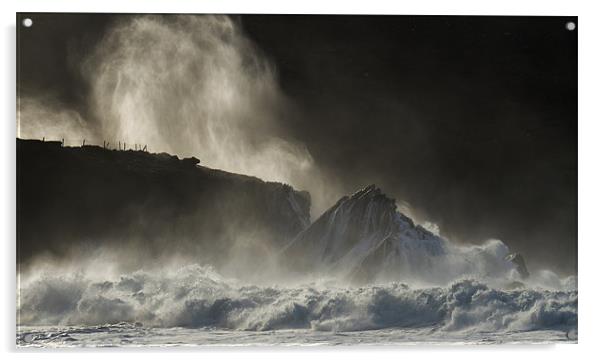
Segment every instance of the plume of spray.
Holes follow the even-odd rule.
[[[314,216],[338,199],[337,187],[314,162],[304,145],[290,138],[286,132],[287,112],[293,109],[279,87],[276,70],[247,37],[235,21],[226,16],[126,16],[113,25],[81,68],[90,86],[89,109],[85,117],[48,99],[20,97],[18,136],[25,138],[54,138],[122,141],[148,145],[151,151],[198,157],[202,165],[260,177],[265,180],[281,181],[312,192]],[[18,295],[18,322],[25,324],[96,324],[121,321],[140,321],[155,326],[222,327],[237,329],[266,330],[282,328],[311,328],[319,330],[354,330],[437,324],[440,328],[460,331],[477,329],[528,330],[546,328],[576,328],[576,278],[561,280],[550,272],[538,273],[534,280],[558,291],[499,291],[477,281],[461,281],[417,291],[399,283],[352,288],[338,281],[335,288],[329,279],[306,285],[303,278],[294,283],[282,276],[287,287],[247,286],[223,277],[206,265],[192,265],[181,268],[182,259],[177,257],[143,270],[124,272],[115,264],[116,254],[128,259],[130,252],[102,248],[86,258],[70,257],[71,262],[56,264],[51,260],[20,276],[20,291]],[[448,256],[435,259],[435,269],[446,275],[466,275],[464,256],[469,260],[508,253],[501,242],[490,242],[480,247],[459,247]],[[248,273],[249,266],[237,262],[248,258],[247,236],[231,250],[232,262],[224,268],[236,275]],[[274,260],[262,258],[264,272],[256,277],[273,280],[279,273]],[[438,233],[437,225],[429,223],[428,228]],[[214,310],[221,310],[218,318]]]
[[[75,111],[46,106],[34,99],[22,99],[19,114],[19,136],[23,138],[46,138],[92,139],[98,143],[106,141],[146,144],[151,151],[198,157],[204,166],[255,176],[268,181],[280,181],[311,192],[314,199],[312,212],[316,214],[326,208],[338,195],[317,165],[304,145],[286,135],[286,122],[293,108],[279,87],[275,68],[244,33],[236,21],[226,16],[127,16],[113,24],[91,54],[81,64],[82,75],[89,84],[88,105],[89,117],[85,120]]]
[[[286,132],[287,113],[294,109],[279,87],[276,69],[245,34],[237,22],[228,16],[129,16],[123,17],[109,28],[103,39],[82,65],[82,73],[89,85],[87,118],[83,117],[76,111],[62,107],[50,99],[19,97],[19,136],[26,138],[89,139],[99,142],[103,139],[148,145],[152,151],[163,151],[182,156],[200,157],[202,165],[255,176],[263,179],[288,183],[298,188],[309,190],[313,197],[312,213],[318,215],[338,198],[337,185],[315,163],[304,145],[290,138]],[[241,235],[241,240],[232,251],[233,264],[246,257],[249,237]],[[428,223],[427,228],[438,234],[438,226]],[[411,213],[408,205],[403,205],[404,213]]]

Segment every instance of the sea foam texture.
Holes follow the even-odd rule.
[[[82,276],[59,277],[50,275],[33,280],[22,288],[19,303],[19,323],[30,325],[95,325],[120,322],[140,322],[146,326],[169,327],[211,327],[236,330],[310,329],[324,331],[343,331],[372,330],[393,327],[429,328],[436,332],[469,332],[523,331],[552,329],[573,332],[577,326],[577,293],[576,289],[548,290],[541,288],[514,290],[495,289],[473,279],[454,282],[447,286],[416,289],[401,283],[392,283],[362,287],[342,287],[331,284],[312,284],[289,287],[273,286],[269,287],[247,286],[236,281],[223,278],[210,267],[192,265],[166,272],[136,272],[105,281],[92,281]]]

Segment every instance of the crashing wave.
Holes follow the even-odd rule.
[[[521,279],[527,272],[524,260],[516,254],[510,254],[508,247],[500,241],[492,240],[478,246],[456,245],[428,231],[397,211],[394,200],[388,198],[376,187],[370,186],[340,201],[294,239],[280,254],[286,265],[310,276],[288,275],[280,269],[266,274],[271,281],[280,280],[279,285],[268,286],[226,278],[209,266],[195,265],[174,269],[163,263],[158,271],[143,270],[111,276],[107,266],[99,273],[99,263],[89,263],[89,272],[76,273],[62,265],[55,271],[43,267],[21,276],[18,297],[18,326],[83,326],[80,331],[92,326],[127,323],[155,327],[209,328],[242,331],[285,330],[295,329],[339,332],[413,328],[430,333],[453,334],[480,332],[487,333],[555,330],[576,336],[578,295],[576,277],[561,279],[550,271],[535,271],[526,279]],[[42,337],[36,333],[21,333],[22,339]],[[57,333],[51,337],[68,338],[67,334]],[[268,268],[264,259],[260,267]]]
[[[192,265],[180,269],[155,273],[140,271],[105,280],[91,280],[83,276],[74,275],[66,277],[43,275],[22,285],[18,303],[19,325],[99,325],[122,322],[141,323],[145,326],[168,327],[211,327],[235,330],[309,329],[324,331],[344,331],[373,330],[394,327],[430,328],[433,332],[562,330],[575,333],[577,325],[577,289],[552,290],[539,288],[514,290],[496,289],[478,281],[468,280],[457,281],[445,287],[413,288],[401,283],[391,283],[366,287],[343,287],[330,284],[313,284],[290,287],[261,287],[244,285],[235,280],[225,279],[207,266]],[[571,287],[570,280],[565,282],[565,287]]]

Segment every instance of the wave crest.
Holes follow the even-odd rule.
[[[94,325],[119,322],[141,322],[146,326],[169,327],[210,327],[239,330],[309,329],[325,331],[352,331],[382,329],[391,327],[412,328],[430,328],[443,331],[515,331],[552,329],[570,331],[577,328],[577,290],[549,290],[538,288],[514,290],[495,289],[475,280],[457,281],[448,286],[415,289],[399,282],[367,287],[337,287],[315,284],[291,287],[271,287],[245,286],[234,280],[225,279],[209,267],[194,265],[169,272],[155,273],[140,271],[120,276],[115,280],[92,281],[80,276],[43,276],[22,286],[18,308],[20,325]]]

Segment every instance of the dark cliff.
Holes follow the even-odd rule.
[[[228,260],[234,247],[250,250],[249,257],[261,257],[262,250],[279,248],[309,224],[310,199],[308,192],[300,192],[287,185],[198,166],[198,160],[191,158],[181,160],[165,153],[153,154],[140,151],[117,151],[95,146],[73,147],[62,147],[60,143],[17,139],[17,217],[18,261],[21,265],[39,254],[59,258],[84,250],[109,248],[131,252],[132,261],[151,260],[176,253],[217,264]]]

